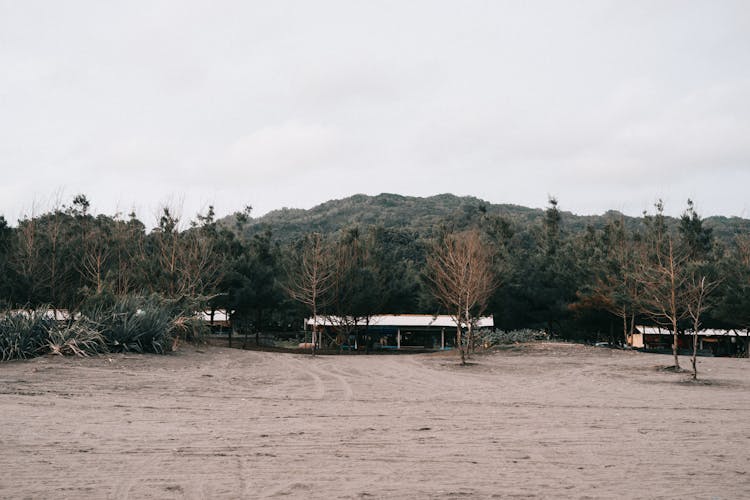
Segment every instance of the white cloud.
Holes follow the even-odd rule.
[[[227,174],[239,174],[240,178],[250,181],[272,178],[290,178],[306,170],[325,168],[327,163],[336,157],[341,144],[340,137],[335,129],[318,125],[307,125],[292,121],[276,126],[265,127],[237,139],[228,149],[226,161],[221,170]]]
[[[222,214],[251,203],[259,214],[281,206],[305,206],[337,196],[384,191],[423,195],[445,192],[473,194],[495,201],[544,206],[547,193],[557,194],[565,207],[585,213],[623,207],[636,215],[661,193],[682,200],[689,195],[711,211],[730,215],[744,211],[743,186],[735,180],[750,170],[750,17],[746,2],[569,3],[447,2],[282,1],[213,3],[194,1],[144,3],[137,8],[107,4],[0,2],[0,107],[0,173],[5,178],[0,193],[0,211],[12,219],[33,197],[44,199],[62,187],[72,194],[84,190],[98,209],[108,212],[127,206],[154,207],[170,196],[182,198],[186,216],[213,202]]]

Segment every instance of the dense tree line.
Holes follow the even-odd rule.
[[[168,207],[162,210],[157,226],[149,230],[133,213],[126,217],[90,214],[87,197],[79,195],[68,205],[22,219],[13,227],[0,216],[0,305],[5,308],[32,307],[45,304],[74,311],[129,295],[153,294],[200,309],[229,309],[236,327],[246,333],[269,329],[299,328],[310,304],[299,300],[300,279],[316,250],[324,277],[314,312],[353,318],[355,325],[340,325],[345,334],[356,331],[376,313],[450,313],[434,293],[434,277],[430,268],[440,244],[455,244],[455,234],[476,234],[492,254],[492,292],[482,307],[501,329],[540,328],[563,338],[605,338],[620,342],[639,323],[661,324],[680,333],[697,323],[691,312],[700,311],[700,325],[744,329],[750,328],[750,234],[743,232],[719,240],[690,203],[675,224],[664,216],[661,203],[640,218],[609,218],[606,223],[581,227],[569,224],[555,199],[532,220],[508,217],[480,203],[458,206],[452,213],[417,230],[410,224],[357,223],[357,216],[346,227],[324,231],[319,224],[292,240],[276,236],[272,225],[247,231],[252,221],[249,208],[226,221],[217,221],[212,208],[185,224]],[[697,285],[706,284],[699,308],[695,307]],[[659,302],[665,295],[675,300],[672,305]]]
[[[236,311],[236,319],[239,325],[263,321],[265,312],[277,310],[286,304],[277,281],[280,267],[278,249],[267,234],[256,235],[249,241],[241,241],[235,235],[241,229],[243,213],[238,214],[238,227],[233,229],[217,225],[212,207],[185,225],[168,206],[162,209],[157,225],[150,230],[132,213],[126,217],[89,214],[87,197],[79,194],[69,206],[64,205],[42,214],[23,218],[13,228],[0,216],[0,304],[4,309],[33,308],[45,305],[74,312],[112,303],[119,297],[157,295],[187,310],[227,308]]]

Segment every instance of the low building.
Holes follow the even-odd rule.
[[[341,335],[342,331],[359,332],[360,336],[364,335],[368,339],[362,341],[369,342],[374,349],[403,349],[434,350],[449,349],[455,346],[456,330],[456,321],[449,315],[429,315],[406,314],[402,315],[377,315],[366,318],[360,318],[329,316],[318,316],[315,322],[312,317],[305,320],[305,329],[311,328],[317,324],[318,331],[326,333],[332,337]],[[474,326],[477,330],[495,327],[493,317],[481,317]],[[360,340],[355,334],[349,339],[344,339],[344,344],[352,348],[357,348]]]
[[[214,331],[230,330],[231,328],[230,315],[231,313],[223,309],[218,309],[214,310],[209,310],[198,313],[201,320]]]
[[[732,329],[703,329],[698,331],[698,350],[703,354],[717,356],[747,356],[750,336],[748,331]],[[649,326],[637,326],[634,333],[628,336],[628,344],[632,347],[652,351],[671,351],[673,342],[673,335],[671,331],[664,328]],[[678,335],[678,350],[692,352],[693,344],[693,331],[687,331]]]

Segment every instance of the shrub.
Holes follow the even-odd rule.
[[[107,347],[105,339],[99,330],[100,326],[84,317],[82,317],[77,320],[69,324],[54,323],[47,329],[47,347],[50,353],[61,355],[70,355],[85,356],[107,352]]]
[[[48,330],[56,323],[47,314],[48,308],[43,307],[36,310],[12,311],[0,314],[0,360],[5,361],[16,359],[25,359],[37,356],[46,352]]]
[[[109,349],[115,352],[147,352],[163,354],[176,348],[177,340],[181,338],[192,341],[198,340],[202,337],[205,327],[200,319],[183,313],[183,307],[176,302],[157,295],[149,296],[128,296],[115,298],[109,305],[94,307],[85,314],[98,325]]]
[[[172,314],[168,308],[164,307],[163,300],[155,297],[126,296],[115,300],[111,307],[100,307],[87,311],[86,317],[100,326],[100,330],[109,349],[114,352],[149,352],[162,354],[171,350],[172,341],[171,332]]]
[[[93,354],[108,352],[166,353],[174,349],[179,338],[191,341],[200,340],[206,328],[200,318],[183,313],[184,306],[156,295],[144,296],[109,297],[104,301],[92,301],[85,305],[83,313],[73,321],[57,322],[49,313],[50,307],[41,307],[35,310],[0,313],[0,361],[29,358],[49,353],[61,355],[87,356]]]
[[[489,348],[496,345],[518,343],[539,340],[545,340],[549,338],[547,333],[541,330],[523,329],[518,330],[507,331],[495,330],[488,330],[481,333],[481,345],[485,348]]]
[[[204,321],[200,318],[196,316],[189,316],[181,314],[177,314],[172,321],[170,332],[176,345],[177,340],[181,338],[187,341],[194,342],[202,342],[205,334],[207,334],[209,330]]]

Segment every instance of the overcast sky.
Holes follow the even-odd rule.
[[[662,196],[670,213],[678,214],[692,196],[701,215],[750,215],[750,3],[746,1],[449,1],[185,1],[104,2],[0,0],[0,213],[13,222],[25,212],[46,210],[57,199],[67,204],[77,192],[86,193],[97,213],[136,212],[148,222],[162,203],[180,206],[186,219],[213,203],[221,216],[252,204],[255,216],[283,206],[306,208],[335,197],[386,192],[423,196],[447,192],[474,195],[492,202],[542,207],[550,194],[558,197],[562,209],[585,214],[617,209],[636,216]]]

